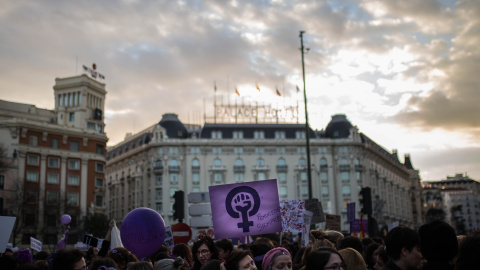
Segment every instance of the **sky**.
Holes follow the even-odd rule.
[[[303,91],[300,30],[303,34],[306,91],[310,126],[315,129],[324,129],[334,114],[344,114],[358,129],[389,151],[396,149],[402,163],[404,154],[410,154],[414,167],[419,170],[422,180],[440,180],[458,173],[467,173],[471,178],[480,180],[480,45],[480,0],[433,0],[411,1],[383,0],[315,0],[170,1],[164,0],[46,1],[0,0],[0,99],[30,104],[49,109],[54,109],[53,85],[56,79],[82,74],[82,65],[91,66],[95,62],[98,72],[104,75],[107,92],[105,111],[106,132],[111,146],[120,143],[128,132],[136,133],[158,122],[164,113],[176,113],[183,123],[203,124],[205,112],[208,117],[213,116],[213,103],[258,102],[278,107],[300,103],[303,107]],[[296,85],[302,90],[297,94]]]

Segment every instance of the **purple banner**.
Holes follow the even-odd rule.
[[[350,228],[350,232],[353,233],[359,233],[361,230],[361,224],[360,219],[355,219],[354,222],[351,223]],[[363,219],[363,228],[364,232],[367,232],[368,230],[368,219]]]
[[[228,238],[279,232],[282,232],[282,220],[279,202],[277,183],[277,179],[267,180],[223,185],[213,186],[209,186],[209,192],[212,212],[212,216],[216,239]]]
[[[355,202],[352,202],[347,204],[347,222],[349,222],[350,223],[355,221]]]

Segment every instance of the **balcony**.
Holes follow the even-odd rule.
[[[164,169],[164,166],[162,165],[155,165],[153,168],[154,173],[162,173]]]
[[[288,165],[278,165],[276,166],[277,170],[278,171],[287,171],[288,169]]]
[[[355,165],[355,170],[359,171],[363,171],[364,169],[363,165]]]
[[[236,172],[241,171],[245,171],[245,166],[243,165],[237,165],[233,167],[233,170]]]
[[[328,170],[328,165],[326,164],[324,165],[320,165],[320,170]]]
[[[210,166],[209,169],[211,171],[226,171],[226,166],[222,165],[212,165],[214,166]]]
[[[200,170],[200,166],[192,166],[192,172],[199,172]]]
[[[178,172],[179,170],[179,166],[169,166],[169,172]]]
[[[255,165],[253,168],[254,171],[264,171],[269,170],[268,166],[266,165]]]
[[[350,165],[339,165],[339,169],[345,171],[346,170],[350,170]]]

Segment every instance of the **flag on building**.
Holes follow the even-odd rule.
[[[258,85],[259,84],[256,84],[256,88],[259,92],[260,90],[260,89]]]
[[[299,85],[296,86],[297,92],[300,92],[300,90],[298,86]]]
[[[237,88],[235,88],[235,92],[239,97],[240,95],[240,94]]]
[[[276,89],[276,94],[279,96],[281,96],[281,94],[279,90],[278,89],[277,87]]]

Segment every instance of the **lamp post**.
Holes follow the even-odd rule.
[[[308,192],[309,198],[309,199],[313,199],[312,188],[312,180],[311,169],[310,144],[309,124],[308,117],[307,103],[306,88],[305,76],[304,57],[303,35],[306,31],[300,31],[300,35],[301,47],[302,67],[303,89],[304,94],[305,114],[305,126],[306,140],[307,162],[308,187],[309,193]]]

